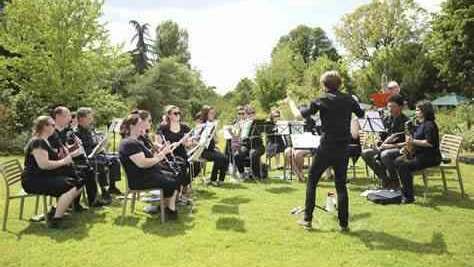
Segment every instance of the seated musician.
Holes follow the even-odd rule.
[[[216,136],[214,135],[211,139],[208,148],[204,149],[204,150],[201,156],[202,158],[214,163],[212,168],[210,180],[210,184],[215,186],[219,186],[224,183],[225,176],[227,171],[228,163],[224,154],[217,149],[216,144]],[[214,108],[209,106],[204,106],[201,110],[201,116],[200,120],[202,124],[200,125],[203,127],[209,122],[214,122],[216,118],[216,112]]]
[[[173,167],[178,173],[177,178],[180,186],[179,195],[179,200],[186,204],[191,196],[191,190],[190,186],[191,182],[187,152],[185,147],[189,147],[191,138],[186,135],[192,130],[185,124],[181,120],[182,115],[178,106],[170,105],[165,108],[165,119],[163,123],[162,122],[157,130],[155,139],[158,144],[164,144],[168,142],[172,144],[177,144],[173,148],[172,156],[169,160],[174,167]]]
[[[255,109],[248,105],[245,109],[247,122],[246,125],[247,129],[241,129],[242,133],[247,132],[246,136],[241,139],[241,143],[239,149],[234,156],[235,160],[236,166],[242,178],[246,179],[249,178],[245,172],[245,165],[247,160],[251,161],[250,162],[250,166],[252,171],[252,176],[259,179],[262,179],[261,166],[261,157],[264,153],[265,149],[261,135],[263,131],[262,127],[258,125],[261,124],[261,121],[255,119]]]
[[[280,112],[277,108],[271,111],[269,120],[268,125],[270,126],[269,131],[267,134],[267,142],[266,153],[269,158],[275,157],[278,170],[281,169],[280,160],[279,154],[284,152],[285,148],[285,143],[283,137],[279,135],[277,130],[276,123],[280,118]]]
[[[225,153],[227,160],[230,164],[234,165],[234,157],[233,159],[234,154],[240,147],[240,130],[241,124],[245,119],[245,110],[243,106],[240,105],[236,107],[237,115],[231,124],[232,124],[232,128],[228,130],[232,137],[231,139],[227,140],[226,139],[225,149]]]
[[[98,171],[98,183],[99,183],[102,195],[102,199],[97,199],[97,187],[95,179],[89,184],[88,180],[86,180],[86,189],[88,197],[88,200],[90,207],[99,207],[103,205],[110,204],[112,200],[111,195],[111,191],[118,194],[121,192],[115,187],[115,182],[120,180],[120,175],[110,176],[110,185],[105,168],[105,163],[98,162],[97,170],[90,171],[88,175],[95,176],[94,171]],[[95,133],[92,128],[92,124],[94,119],[92,108],[82,107],[77,110],[78,125],[75,134],[81,141],[86,155],[90,155],[95,147],[99,144]],[[78,158],[83,164],[85,161],[85,154]],[[118,160],[113,162],[113,164],[119,164]],[[98,157],[91,159],[97,161]],[[107,185],[109,185],[109,189],[106,189]]]
[[[72,158],[81,152],[77,149],[70,152],[61,159],[49,144],[48,139],[55,131],[55,124],[52,118],[48,116],[40,116],[35,121],[33,131],[33,136],[26,146],[25,151],[24,171],[22,175],[22,185],[26,193],[47,195],[57,197],[57,207],[50,210],[47,214],[48,222],[48,226],[52,228],[62,228],[62,219],[66,210],[71,204],[80,195],[82,188],[82,183],[73,177],[64,176],[62,168],[69,166],[72,162]]]
[[[400,155],[400,149],[403,145],[404,139],[405,123],[408,119],[402,112],[403,106],[404,104],[402,95],[394,95],[389,98],[387,106],[390,115],[384,118],[383,119],[383,123],[387,131],[386,134],[381,135],[382,144],[376,148],[364,150],[361,155],[364,160],[367,164],[374,172],[377,177],[382,180],[382,185],[384,188],[391,187],[398,187],[398,175],[394,163],[395,159]]]
[[[395,160],[395,165],[400,177],[400,180],[402,184],[402,204],[406,204],[413,203],[415,200],[413,186],[413,172],[427,168],[439,165],[442,159],[439,147],[439,133],[437,125],[435,122],[435,116],[432,104],[428,101],[422,101],[417,103],[416,108],[416,119],[418,124],[414,130],[413,136],[406,136],[406,145],[404,153],[407,153],[407,156],[403,155],[399,157]]]
[[[122,139],[119,148],[119,157],[127,175],[129,188],[133,190],[140,190],[158,188],[162,188],[164,192],[163,200],[160,204],[165,206],[167,218],[172,220],[176,220],[178,215],[175,204],[176,200],[178,186],[178,182],[164,174],[158,164],[165,159],[166,155],[172,152],[169,145],[164,145],[161,151],[154,153],[143,144],[140,138],[150,126],[151,120],[151,115],[145,116],[143,111],[141,114],[131,114],[123,121],[122,125],[123,135],[127,137]]]
[[[63,106],[59,106],[53,109],[52,115],[55,125],[55,129],[53,134],[49,136],[48,141],[51,147],[58,155],[60,159],[64,158],[68,153],[68,152],[79,148],[78,143],[77,136],[75,139],[72,133],[72,130],[69,125],[71,118],[70,112],[68,108]],[[85,175],[80,175],[79,174],[80,178],[78,177],[78,173],[74,172],[72,167],[69,166],[62,168],[64,176],[73,177],[77,179],[94,179],[93,177]],[[75,200],[73,204],[73,209],[77,212],[81,212],[87,209],[80,205],[81,194]],[[74,145],[67,145],[72,142]]]

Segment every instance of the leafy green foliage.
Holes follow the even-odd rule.
[[[187,30],[180,28],[176,22],[168,20],[161,23],[157,26],[156,31],[156,37],[154,45],[154,49],[156,54],[158,58],[176,57],[177,62],[184,64],[188,64],[191,57],[188,48],[188,42],[189,36]]]
[[[135,20],[130,20],[130,24],[134,27],[135,33],[131,40],[133,43],[136,39],[136,48],[131,51],[132,58],[136,69],[139,74],[144,74],[145,70],[149,68],[151,64],[150,62],[149,55],[152,51],[151,52],[152,47],[149,43],[150,38],[149,33],[149,23],[141,24]]]
[[[451,91],[461,92],[469,96],[474,96],[474,1],[470,0],[448,0],[442,4],[442,9],[439,14],[436,14],[432,24],[432,31],[427,41],[430,48],[430,56],[433,60],[435,65],[440,71],[442,76],[449,84]]]

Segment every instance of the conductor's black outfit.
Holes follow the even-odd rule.
[[[335,184],[337,193],[338,205],[338,213],[339,223],[341,227],[348,227],[348,197],[346,183],[346,179],[348,163],[348,153],[347,148],[351,138],[350,128],[352,112],[359,117],[363,116],[364,112],[359,105],[350,95],[342,93],[336,90],[332,90],[327,92],[325,96],[315,100],[311,103],[309,107],[300,110],[303,117],[307,118],[315,113],[320,112],[321,124],[321,132],[322,132],[320,145],[315,153],[309,175],[307,185],[304,220],[311,223],[313,216],[313,212],[315,207],[316,187],[323,172],[329,167],[333,167],[335,174]]]

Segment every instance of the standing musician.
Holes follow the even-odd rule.
[[[335,71],[330,71],[323,74],[320,79],[322,87],[326,90],[326,95],[311,102],[309,108],[300,110],[303,117],[308,117],[315,113],[320,112],[322,134],[320,144],[314,156],[307,184],[306,198],[304,219],[298,223],[306,229],[311,229],[312,225],[313,213],[315,207],[316,189],[317,185],[322,174],[328,167],[332,166],[335,172],[335,184],[337,193],[338,205],[338,218],[341,231],[348,231],[348,220],[349,216],[348,207],[348,197],[346,183],[346,179],[348,163],[348,157],[347,148],[351,138],[350,128],[351,122],[351,116],[354,112],[359,118],[363,117],[364,112],[356,101],[349,95],[339,92],[340,87],[342,82],[339,73]]]
[[[389,115],[383,118],[383,124],[387,131],[387,132],[381,135],[382,142],[378,147],[364,150],[361,155],[364,160],[369,167],[382,182],[382,186],[385,188],[390,187],[398,187],[398,176],[394,162],[396,158],[400,156],[400,148],[404,145],[405,139],[405,123],[409,120],[402,112],[404,102],[402,96],[395,94],[389,98],[387,106],[389,113]]]
[[[160,151],[153,151],[146,147],[140,139],[150,127],[151,121],[151,117],[149,113],[145,111],[138,111],[138,114],[130,114],[122,123],[122,130],[123,138],[119,147],[119,156],[128,178],[128,184],[131,190],[138,190],[158,188],[162,188],[164,192],[163,200],[160,204],[165,206],[166,214],[167,218],[171,220],[176,220],[178,216],[175,204],[176,202],[177,190],[179,185],[177,181],[168,176],[163,173],[159,163],[166,159],[166,157],[171,151],[171,146],[167,144],[162,147]]]
[[[40,116],[34,121],[33,136],[26,146],[25,151],[24,171],[22,175],[22,185],[26,193],[47,195],[57,197],[57,207],[52,209],[47,213],[48,227],[53,228],[62,228],[62,219],[66,210],[71,204],[80,195],[82,188],[82,182],[73,177],[66,176],[61,168],[67,168],[73,162],[72,157],[76,156],[80,153],[79,149],[70,152],[61,159],[56,151],[49,145],[48,138],[55,132],[55,124],[52,118],[48,116]]]
[[[209,161],[214,162],[211,173],[210,184],[216,186],[220,186],[224,182],[225,176],[227,171],[228,163],[224,154],[217,149],[216,145],[215,134],[210,141],[209,145],[202,153],[201,157]],[[216,118],[216,112],[214,108],[206,105],[202,107],[200,120],[202,124],[201,125],[201,133],[203,130],[207,123],[213,123]]]
[[[416,119],[418,124],[414,130],[413,136],[407,136],[406,139],[405,146],[402,150],[413,147],[414,151],[401,151],[404,153],[413,153],[412,157],[402,155],[395,160],[395,165],[400,177],[400,180],[402,184],[402,204],[409,204],[414,202],[415,200],[413,189],[413,176],[412,172],[439,165],[442,159],[439,147],[439,131],[436,123],[435,122],[435,116],[432,104],[428,101],[421,101],[416,104]]]
[[[69,125],[71,119],[70,110],[66,107],[62,106],[58,106],[53,110],[52,114],[55,124],[55,129],[52,135],[48,137],[48,141],[51,147],[58,155],[60,159],[65,157],[70,153],[68,152],[79,148],[80,140],[72,134],[72,130]],[[94,177],[88,176],[85,173],[78,178],[79,172],[76,173],[71,166],[66,166],[61,169],[64,175],[70,177],[74,177],[78,179],[90,180],[85,184],[89,184],[94,182]],[[81,212],[87,209],[80,205],[81,194],[74,200],[73,207],[74,211]],[[69,143],[73,143],[73,145],[68,145]]]
[[[190,199],[191,190],[189,186],[191,182],[188,159],[186,149],[186,147],[189,147],[191,138],[187,135],[191,130],[186,124],[181,123],[181,112],[178,106],[170,105],[165,108],[165,119],[163,123],[161,123],[157,130],[155,141],[159,144],[165,144],[167,141],[173,144],[173,155],[170,160],[178,169],[178,174],[177,178],[180,186],[179,195],[179,199],[185,203],[187,203],[189,197]]]
[[[250,106],[246,106],[245,110],[246,114],[246,120],[243,127],[241,131],[241,141],[240,148],[235,155],[235,161],[236,165],[241,177],[245,179],[249,178],[245,172],[245,164],[248,159],[250,160],[250,166],[252,170],[252,176],[259,179],[262,179],[261,166],[261,156],[265,153],[265,149],[261,135],[263,131],[262,126],[262,121],[256,120],[255,115],[255,109]]]
[[[98,183],[99,183],[102,195],[102,200],[97,199],[97,186],[95,180],[93,184],[86,184],[86,189],[88,196],[89,205],[93,207],[99,207],[105,204],[111,204],[112,199],[110,190],[116,191],[115,181],[120,180],[120,175],[116,175],[110,178],[109,190],[105,188],[108,184],[107,173],[106,174],[104,163],[98,163],[98,169],[93,171],[89,175],[94,176],[96,170],[98,173]],[[78,160],[85,161],[86,156],[91,154],[94,148],[97,146],[98,142],[95,138],[95,134],[91,127],[93,120],[93,113],[92,108],[82,107],[77,110],[78,125],[75,134],[82,142],[86,155],[81,156]],[[118,161],[111,163],[114,164],[119,164]],[[97,160],[97,156],[96,158],[92,160]],[[112,166],[111,168],[116,168]]]

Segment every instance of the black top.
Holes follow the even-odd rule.
[[[180,124],[180,130],[179,132],[175,132],[171,131],[169,124],[165,125],[162,124],[157,130],[157,134],[164,136],[166,140],[167,141],[171,143],[177,142],[181,140],[184,136],[187,133],[191,131],[191,130],[188,126],[184,124]],[[183,144],[180,144],[174,151],[174,155],[182,158],[185,159],[187,158],[187,153],[185,148]]]
[[[130,158],[130,156],[143,152],[146,158],[152,158],[153,154],[150,150],[145,147],[143,143],[133,138],[127,137],[121,141],[119,148],[119,157],[122,164],[128,176],[129,182],[135,179],[143,179],[149,172],[158,171],[160,170],[159,166],[155,165],[149,168],[141,168],[134,163]]]
[[[97,144],[93,136],[92,130],[83,127],[79,125],[78,126],[75,132],[75,133],[80,140],[82,141],[82,144],[87,155],[90,155],[93,150]]]
[[[433,147],[427,147],[415,146],[415,156],[423,161],[428,161],[441,162],[441,154],[439,148],[439,133],[437,125],[434,121],[424,121],[424,122],[416,126],[414,134],[414,139],[419,140],[427,140]]]
[[[338,144],[347,145],[351,139],[351,134],[350,130],[352,113],[355,113],[359,118],[363,118],[364,112],[359,105],[350,95],[336,91],[326,93],[326,95],[311,102],[309,108],[301,108],[300,111],[302,115],[306,119],[319,111],[321,120],[321,145],[331,145]]]
[[[395,133],[403,133],[396,136],[398,137],[393,140],[394,141],[389,142],[389,144],[393,144],[400,143],[405,141],[405,123],[410,119],[402,113],[397,117],[390,116],[386,116],[383,120],[384,127],[387,129],[387,132],[380,135],[383,142],[388,136],[389,136]]]
[[[44,150],[48,152],[48,160],[59,160],[59,156],[57,154],[46,140],[39,138],[32,138],[29,142],[26,147],[24,165],[24,173],[25,177],[31,177],[42,176],[40,177],[49,176],[54,176],[57,172],[54,170],[45,170],[40,168],[37,163],[32,153],[33,150],[39,148]]]

